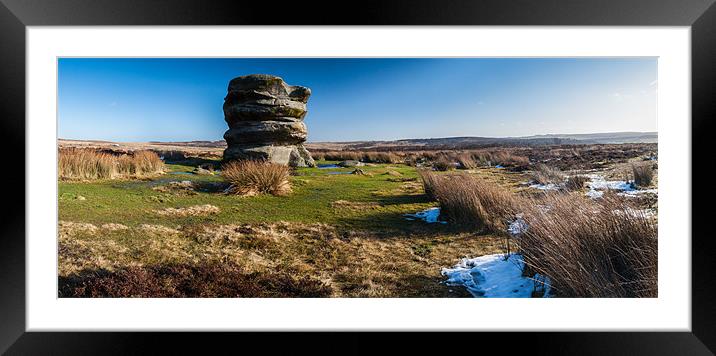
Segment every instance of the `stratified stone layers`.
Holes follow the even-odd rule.
[[[224,151],[224,160],[249,159],[261,159],[272,162],[296,167],[315,166],[315,162],[303,145],[307,137],[307,128],[303,121],[307,113],[306,104],[311,93],[310,88],[288,85],[280,77],[261,74],[253,74],[232,79],[229,84],[223,107],[225,119],[230,129],[223,135],[229,147]]]

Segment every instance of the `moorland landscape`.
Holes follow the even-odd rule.
[[[655,132],[618,132],[581,135],[540,135],[493,138],[475,136],[413,139],[309,142],[305,120],[311,89],[287,84],[279,76],[251,75],[231,79],[224,101],[224,119],[228,127],[223,141],[121,142],[97,140],[58,140],[58,296],[63,297],[657,297],[658,152]]]

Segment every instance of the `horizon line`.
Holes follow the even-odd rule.
[[[571,133],[553,133],[535,134],[524,136],[454,136],[432,137],[424,137],[420,138],[416,137],[408,138],[384,139],[361,139],[346,141],[307,141],[304,143],[341,143],[364,142],[388,142],[393,141],[416,140],[446,139],[463,138],[505,139],[527,139],[542,136],[579,136],[586,135],[609,134],[658,134],[658,131],[612,131],[610,132]],[[180,140],[166,141],[155,140],[141,141],[115,141],[104,139],[89,139],[67,138],[62,138],[58,137],[57,140],[74,141],[97,141],[121,143],[150,143],[154,142],[159,143],[186,142],[216,142],[225,141],[223,138],[218,140],[207,140],[201,139],[184,141]]]

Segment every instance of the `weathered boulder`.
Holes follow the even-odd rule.
[[[288,85],[280,77],[262,74],[253,74],[232,79],[229,84],[223,107],[225,119],[229,127],[224,136],[228,146],[224,153],[224,160],[247,159],[261,159],[276,163],[299,167],[306,166],[315,166],[315,162],[303,145],[307,137],[307,127],[303,121],[307,113],[306,104],[311,93],[310,88]]]

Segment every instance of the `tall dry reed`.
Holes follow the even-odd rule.
[[[653,180],[654,174],[651,164],[632,164],[631,166],[635,185],[643,187],[647,187],[650,186]]]
[[[624,200],[608,196],[598,201],[591,200],[577,194],[553,194],[547,196],[540,209],[534,202],[522,209],[529,228],[517,239],[526,264],[533,271],[550,278],[552,286],[560,296],[569,297],[657,297],[657,221],[650,213],[629,206]]]
[[[241,161],[232,161],[224,165],[222,168],[221,176],[230,184],[229,192],[240,195],[249,196],[260,194],[270,194],[278,196],[286,195],[291,192],[290,177],[290,167],[274,163],[252,160],[243,160]]]
[[[164,169],[164,164],[157,154],[151,151],[138,151],[128,154],[116,155],[85,148],[64,148],[59,150],[58,169],[59,178],[65,180],[87,180],[129,178],[139,178],[151,176],[163,173]]]
[[[475,227],[481,227],[493,232],[505,232],[508,223],[518,212],[519,205],[516,196],[494,184],[472,176],[468,174],[438,174],[427,171],[420,171],[420,175],[423,181],[426,194],[439,202],[441,209],[441,216],[452,223]]]
[[[466,153],[461,153],[456,155],[456,159],[459,165],[459,168],[464,169],[474,169],[478,167],[478,163],[475,160],[472,154],[465,152]]]
[[[558,296],[567,297],[657,297],[657,221],[653,213],[637,209],[621,197],[608,195],[597,201],[586,198],[582,194],[560,193],[551,193],[530,199],[515,194],[497,185],[466,174],[439,174],[422,169],[419,173],[423,182],[426,194],[439,202],[442,216],[451,223],[470,227],[480,226],[494,233],[505,234],[510,223],[520,216],[526,226],[515,240],[530,272],[549,277],[553,288]]]
[[[534,168],[531,176],[534,181],[540,184],[556,184],[564,182],[564,175],[559,169],[548,166],[544,164],[537,164]]]

